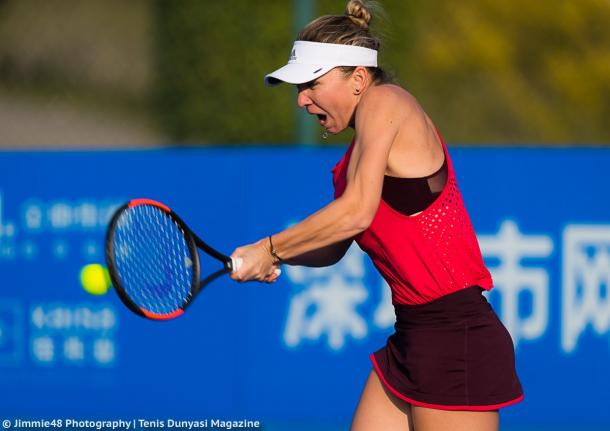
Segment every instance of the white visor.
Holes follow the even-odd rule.
[[[265,76],[265,84],[269,86],[277,85],[283,82],[294,84],[302,84],[313,80],[325,74],[335,67],[342,66],[354,66],[377,67],[377,51],[372,49],[358,46],[304,41],[295,41],[289,60],[287,65]]]

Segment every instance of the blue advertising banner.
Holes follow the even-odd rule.
[[[110,215],[119,205],[136,196],[161,200],[177,212],[204,240],[225,253],[299,221],[332,200],[331,170],[345,148],[240,147],[138,151],[0,152],[0,419],[19,429],[17,419],[81,420],[123,420],[133,428],[188,427],[188,421],[199,421],[191,427],[217,429],[233,427],[228,421],[258,421],[265,430],[346,430],[371,365],[367,355],[381,347],[393,330],[394,316],[388,287],[356,244],[337,265],[325,268],[286,267],[276,285],[238,284],[223,276],[205,289],[182,317],[165,323],[145,320],[127,310],[112,290],[99,296],[86,292],[80,284],[79,273],[85,264],[104,262],[103,238]],[[464,198],[496,286],[487,296],[512,335],[516,347],[518,371],[525,390],[525,401],[502,411],[503,429],[610,429],[609,391],[610,327],[610,202],[608,196],[610,149],[450,148]],[[216,263],[203,257],[203,271],[214,271]]]

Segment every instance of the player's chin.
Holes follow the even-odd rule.
[[[347,126],[344,127],[340,126],[336,126],[334,125],[326,128],[326,132],[329,134],[335,135],[340,133],[347,129]]]

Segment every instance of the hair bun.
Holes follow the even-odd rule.
[[[359,26],[364,29],[368,29],[370,23],[372,19],[371,13],[365,5],[362,0],[350,0],[347,4],[345,12],[345,15],[350,18],[353,22]]]

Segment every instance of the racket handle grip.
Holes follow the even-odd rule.
[[[235,272],[238,271],[241,266],[243,262],[243,259],[241,258],[235,258],[231,257],[231,272]]]

